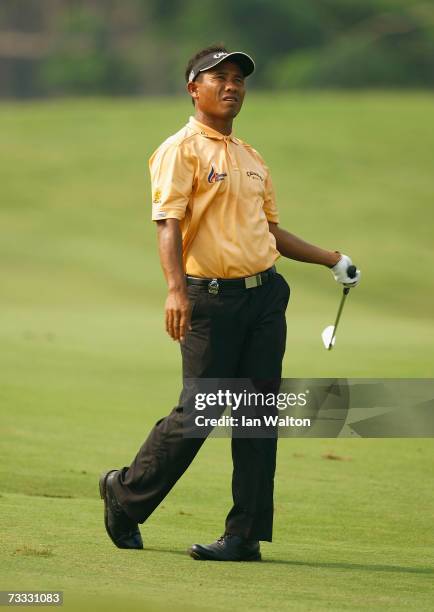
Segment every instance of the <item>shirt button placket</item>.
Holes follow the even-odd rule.
[[[232,172],[233,171],[230,182],[230,192],[233,197],[237,199],[239,194],[240,180],[240,175],[236,157],[231,153],[231,146],[230,138],[225,137],[224,139],[227,155],[229,159]]]
[[[236,159],[231,152],[231,145],[230,138],[226,137],[224,137],[224,141],[226,149],[227,155],[228,156],[232,166],[234,170],[238,170],[237,166]]]

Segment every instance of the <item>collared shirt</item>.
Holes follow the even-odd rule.
[[[156,221],[169,218],[179,219],[182,234],[184,267],[187,274],[200,277],[219,278],[234,278],[252,275],[271,267],[280,255],[276,248],[275,238],[269,231],[268,221],[278,223],[279,219],[275,202],[275,196],[268,168],[256,150],[231,134],[226,136],[190,117],[189,123],[177,133],[170,137],[154,152],[149,161],[152,184],[152,219]]]

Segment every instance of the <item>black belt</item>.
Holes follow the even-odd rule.
[[[207,278],[194,277],[187,275],[186,278],[187,285],[197,285],[207,287],[209,293],[214,295],[218,294],[220,290],[235,289],[248,289],[257,287],[269,281],[276,272],[275,265],[270,268],[253,276],[231,279]]]

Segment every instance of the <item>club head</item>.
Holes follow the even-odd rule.
[[[324,345],[327,350],[329,350],[334,346],[336,338],[335,337],[333,338],[335,327],[334,325],[329,325],[323,330],[322,334],[321,334]]]

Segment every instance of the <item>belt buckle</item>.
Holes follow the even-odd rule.
[[[208,284],[208,293],[212,294],[213,295],[217,295],[219,291],[219,285],[217,279],[213,278]]]
[[[261,274],[260,274],[255,275],[250,277],[246,277],[244,280],[246,289],[254,288],[258,286],[262,285],[262,281]]]

